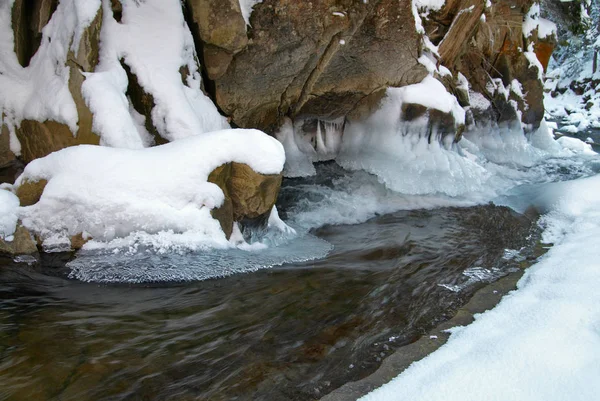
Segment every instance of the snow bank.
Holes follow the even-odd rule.
[[[26,180],[47,179],[48,183],[39,202],[32,206],[20,208],[20,216],[24,226],[42,236],[47,246],[65,244],[69,236],[81,233],[103,242],[127,237],[140,231],[146,234],[155,234],[160,232],[187,233],[189,241],[208,247],[228,247],[227,242],[218,222],[210,217],[210,210],[221,205],[224,198],[222,191],[214,184],[207,182],[208,175],[218,166],[232,161],[246,164],[259,173],[276,174],[282,171],[285,156],[281,143],[258,130],[221,130],[184,139],[157,147],[136,150],[91,146],[80,146],[67,148],[31,162],[16,182],[16,187]]]
[[[11,241],[16,228],[18,217],[19,200],[13,193],[6,190],[0,189],[0,239]]]
[[[576,138],[574,138],[563,136],[556,141],[562,146],[567,149],[569,149],[577,153],[581,153],[591,155],[597,154],[592,150],[592,146]]]
[[[496,308],[476,317],[476,321],[469,326],[454,328],[447,344],[421,361],[413,363],[407,370],[391,382],[360,399],[366,401],[393,400],[537,400],[595,400],[600,389],[600,311],[597,307],[600,301],[597,285],[600,279],[600,251],[597,246],[597,239],[600,235],[600,175],[589,178],[548,185],[541,192],[541,199],[550,211],[543,219],[545,228],[544,239],[556,244],[539,262],[528,270],[518,284],[518,290],[506,296]]]

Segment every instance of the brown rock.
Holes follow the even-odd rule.
[[[232,162],[218,167],[208,176],[208,181],[214,183],[220,187],[225,195],[225,201],[222,206],[212,211],[212,216],[219,221],[228,239],[231,234],[234,222],[260,220],[269,214],[275,202],[281,185],[282,175],[266,175],[257,173],[245,164]]]
[[[192,31],[206,43],[226,50],[232,53],[238,52],[246,46],[248,42],[246,34],[246,25],[242,15],[238,0],[187,0],[187,5],[191,11],[193,23],[191,27]]]
[[[58,0],[15,0],[12,10],[12,24],[14,39],[14,49],[20,64],[27,67],[32,57],[36,52],[40,45],[42,37],[42,30],[50,19],[58,4]]]
[[[38,181],[33,181],[25,180],[17,187],[16,194],[20,201],[20,206],[29,206],[37,203],[40,199],[44,190],[44,189],[48,182],[48,181],[43,179]]]
[[[31,235],[27,229],[21,225],[17,225],[13,241],[8,242],[0,238],[0,255],[7,255],[12,256],[36,253],[38,251],[37,246]]]
[[[102,13],[100,9],[95,19],[85,31],[81,39],[77,55],[69,51],[66,64],[70,67],[69,88],[76,106],[79,119],[77,132],[74,134],[67,125],[54,121],[46,121],[42,122],[31,120],[24,120],[15,132],[22,146],[22,156],[25,162],[48,155],[48,154],[66,147],[82,144],[99,144],[99,137],[92,132],[92,121],[93,115],[86,105],[80,90],[85,78],[81,72],[92,72],[98,62],[99,40],[102,21]]]
[[[80,233],[70,237],[71,248],[74,250],[78,250],[82,248],[91,238],[84,238],[82,234],[83,233]]]
[[[288,0],[266,0],[255,6],[252,15],[252,27],[248,29],[249,44],[237,53],[233,52],[233,57],[224,74],[215,79],[215,96],[218,106],[240,127],[256,127],[272,133],[279,126],[285,116],[295,119],[318,118],[331,120],[349,114],[366,97],[389,86],[399,86],[419,82],[426,74],[425,68],[417,62],[421,38],[416,32],[410,2],[387,0],[368,2],[326,0],[315,2]],[[216,64],[220,66],[215,76],[222,74],[226,61],[217,63],[207,62],[207,69]],[[195,14],[195,4],[188,2]],[[205,42],[214,46],[214,40]],[[210,7],[217,7],[215,2]]]
[[[7,166],[15,160],[15,155],[10,149],[10,134],[7,126],[2,124],[0,132],[0,168]]]
[[[205,67],[209,78],[213,80],[220,78],[225,74],[233,58],[233,54],[221,48],[215,46],[205,45],[203,51]]]

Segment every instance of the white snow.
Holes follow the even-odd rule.
[[[534,51],[533,45],[534,44],[530,43],[526,52],[523,53],[529,61],[530,67],[536,68],[538,72],[538,77],[542,82],[543,78],[543,72],[544,70],[542,65],[538,59],[537,56]]]
[[[131,0],[123,2],[123,12],[121,24],[114,20],[109,1],[104,0],[103,6],[104,10],[101,43],[100,63],[94,73],[87,74],[82,90],[87,102],[94,114],[94,130],[100,133],[103,145],[118,147],[139,148],[147,145],[151,140],[146,132],[140,130],[139,116],[130,106],[125,94],[128,82],[125,72],[120,63],[121,58],[130,67],[143,89],[153,97],[155,105],[152,111],[152,121],[161,136],[170,141],[207,132],[229,128],[225,118],[219,114],[215,106],[201,90],[201,80],[192,36],[184,20],[181,5],[178,0],[149,0],[138,2]],[[184,84],[179,70],[186,67],[189,74]]]
[[[258,173],[273,174],[281,172],[284,162],[284,149],[277,140],[257,130],[239,130],[219,131],[191,137],[157,147],[136,150],[91,146],[70,147],[29,163],[17,181],[15,187],[27,180],[34,181],[45,178],[48,182],[39,203],[21,208],[19,214],[23,225],[49,242],[59,243],[78,233],[86,233],[97,241],[110,241],[116,238],[134,240],[137,232],[148,234],[164,233],[187,234],[186,241],[195,243],[197,247],[228,247],[227,242],[218,222],[210,216],[210,210],[221,205],[224,199],[222,191],[214,184],[207,182],[208,174],[220,165],[233,161],[247,164]]]
[[[544,240],[555,244],[539,262],[527,270],[524,277],[518,282],[518,290],[504,297],[497,307],[476,317],[476,321],[468,326],[452,328],[450,340],[437,351],[411,366],[395,379],[360,399],[364,401],[397,400],[503,400],[526,400],[530,401],[577,400],[586,401],[596,399],[600,391],[600,314],[600,293],[597,288],[600,277],[600,251],[596,244],[600,233],[600,175],[589,178],[547,185],[540,190],[538,206],[548,213],[542,218],[545,229]]]
[[[21,67],[14,51],[13,32],[11,26],[11,12],[14,0],[0,1],[0,114],[5,113],[4,121],[9,127],[12,133],[24,118],[41,121],[52,120],[68,125],[72,132],[76,134],[78,118],[76,107],[68,87],[70,71],[66,65],[67,55],[70,50],[76,52],[79,45],[79,41],[84,30],[94,18],[100,7],[100,0],[64,0],[59,3],[52,17],[43,30],[40,47],[32,58],[28,67]],[[11,149],[17,153],[20,148],[16,142],[16,137],[11,134]]]
[[[4,123],[8,125],[11,133],[11,149],[18,154],[20,148],[13,130],[25,118],[39,121],[52,120],[66,124],[75,135],[78,128],[77,110],[68,86],[70,71],[66,64],[68,51],[77,51],[82,34],[99,12],[103,12],[100,51],[100,62],[94,73],[88,73],[82,89],[86,102],[94,114],[93,130],[101,136],[101,144],[114,147],[139,148],[150,145],[153,140],[140,123],[138,114],[131,107],[125,93],[128,84],[125,72],[118,61],[122,58],[129,66],[146,92],[153,96],[155,104],[152,114],[152,120],[160,135],[169,140],[177,139],[229,127],[224,117],[220,116],[216,108],[201,90],[201,80],[192,36],[184,20],[180,2],[176,0],[123,0],[122,23],[117,23],[113,17],[109,0],[62,0],[44,29],[40,47],[26,68],[21,67],[14,52],[11,12],[13,0],[0,2],[0,112],[5,114]],[[186,66],[189,74],[184,84],[179,69]]]
[[[553,35],[556,36],[557,34],[557,26],[552,22],[546,19],[540,17],[540,8],[539,3],[534,3],[526,15],[524,19],[523,26],[523,33],[527,38],[532,35],[533,31],[537,29],[537,34],[539,39],[543,39]]]
[[[19,200],[16,195],[9,191],[8,190],[0,189],[0,238],[9,241],[13,239],[12,237],[15,231],[18,218],[18,214]]]
[[[239,3],[243,18],[246,23],[246,26],[250,26],[250,17],[254,6],[262,2],[262,0],[239,0]]]
[[[568,136],[564,136],[557,139],[558,143],[565,148],[569,149],[577,153],[592,154],[596,153],[592,150],[592,146],[576,138],[566,137]]]

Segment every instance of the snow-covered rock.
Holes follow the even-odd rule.
[[[33,195],[28,203],[23,201],[19,214],[24,226],[41,237],[46,244],[69,244],[71,237],[80,234],[85,238],[93,238],[98,241],[108,241],[140,231],[151,234],[169,231],[179,233],[188,232],[195,233],[206,246],[228,247],[227,237],[220,225],[225,223],[221,213],[217,222],[211,215],[211,211],[221,207],[229,200],[234,206],[228,209],[230,230],[233,219],[254,218],[262,212],[267,219],[277,196],[284,160],[284,151],[279,141],[256,130],[225,130],[188,138],[153,148],[134,150],[85,145],[67,148],[31,162],[15,184],[16,192],[32,183],[48,182],[37,188],[39,193]],[[225,176],[216,184],[209,182],[209,176],[217,167],[233,163],[248,166],[256,174],[238,166],[238,171]],[[265,174],[270,186],[258,178]]]

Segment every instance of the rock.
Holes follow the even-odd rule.
[[[246,24],[243,18],[238,0],[186,0],[187,6],[191,11],[191,15],[193,23],[190,28],[204,43],[227,50],[231,53],[236,53],[243,49],[248,43],[248,39],[246,35]]]
[[[301,2],[293,0],[266,0],[254,6],[247,44],[242,49],[243,39],[225,41],[236,45],[227,47],[201,30],[208,24],[200,15],[205,15],[218,20],[222,14],[231,16],[236,39],[241,32],[237,25],[242,16],[234,17],[238,9],[229,2],[205,1],[187,2],[200,31],[199,36],[205,47],[205,62],[209,77],[215,80],[214,97],[218,106],[240,127],[255,127],[273,133],[286,116],[296,119],[315,118],[333,120],[350,114],[364,98],[389,86],[399,86],[420,82],[428,72],[417,61],[421,39],[416,31],[410,3],[387,0],[376,2],[358,2],[327,0],[316,2]]]
[[[14,47],[15,53],[20,64],[24,67],[28,66],[32,57],[40,46],[42,35],[42,30],[50,19],[58,4],[58,0],[15,0],[12,9],[12,26],[14,38]]]
[[[16,194],[20,201],[20,206],[29,206],[37,203],[40,199],[45,187],[49,181],[43,179],[38,181],[30,181],[26,180],[19,185],[16,190]]]
[[[78,250],[82,248],[91,238],[89,237],[84,238],[83,233],[79,233],[70,237],[71,248],[74,250]]]
[[[0,168],[6,167],[13,162],[16,158],[14,154],[10,149],[10,134],[7,126],[3,124],[0,131]]]
[[[12,256],[30,254],[36,253],[38,251],[36,243],[29,232],[25,227],[18,225],[14,234],[14,239],[9,242],[0,238],[0,255],[7,255]]]
[[[208,181],[214,183],[220,187],[226,196],[223,206],[212,211],[213,217],[219,221],[228,239],[231,235],[234,222],[250,222],[267,217],[275,203],[281,185],[282,175],[266,175],[257,173],[245,164],[233,162],[217,167],[209,176]]]
[[[79,118],[77,132],[73,133],[67,125],[56,121],[44,121],[24,120],[16,130],[17,137],[21,143],[22,158],[26,162],[39,158],[66,147],[82,144],[99,144],[99,137],[92,130],[92,121],[93,115],[86,105],[81,92],[81,87],[85,79],[81,72],[93,72],[98,62],[99,41],[102,22],[102,13],[100,9],[95,19],[83,33],[76,56],[71,50],[68,54],[67,63],[70,69],[69,88],[76,106]]]
[[[516,78],[523,86],[524,99],[516,99],[522,115],[522,122],[534,129],[538,127],[544,115],[543,88],[537,68],[533,67],[523,52],[532,43],[542,65],[546,65],[555,44],[555,37],[538,41],[537,32],[529,38],[525,38],[522,31],[523,18],[533,4],[534,0],[513,0],[492,2],[489,8],[484,7],[484,2],[473,0],[448,0],[440,11],[431,13],[425,23],[425,28],[432,41],[438,46],[442,64],[454,72],[461,72],[468,80],[474,91],[484,94],[493,99],[495,94],[488,92],[487,88],[491,78],[500,78],[507,86]],[[497,99],[493,103],[497,121],[517,118],[517,114],[509,111],[505,100]],[[460,95],[455,89],[455,94]]]

